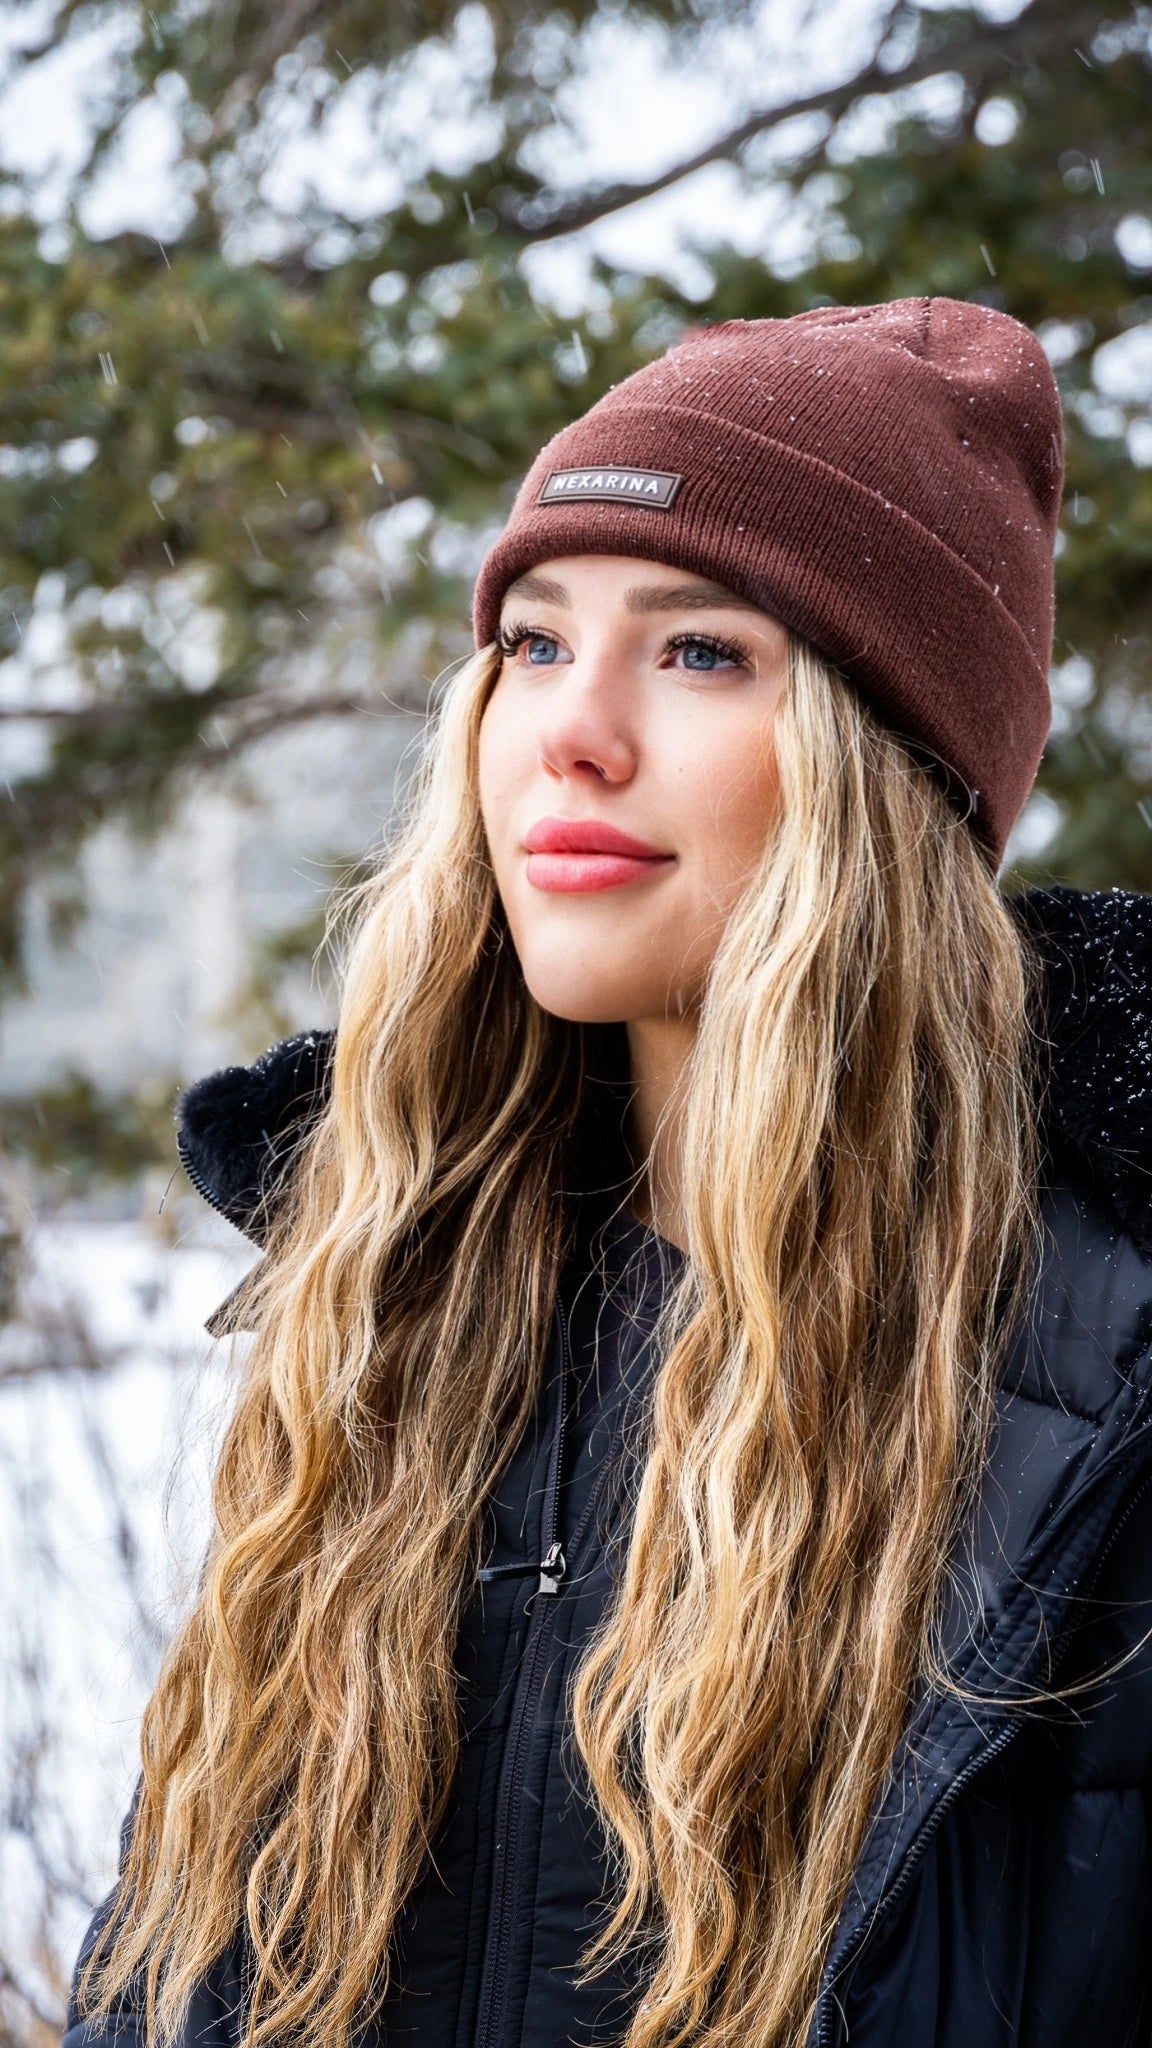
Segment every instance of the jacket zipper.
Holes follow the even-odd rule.
[[[558,1541],[552,1544],[543,1558],[537,1562],[517,1563],[484,1567],[476,1574],[479,1582],[488,1583],[536,1574],[540,1577],[537,1592],[552,1594],[558,1591],[560,1582],[567,1568],[562,1547]]]
[[[496,1822],[482,1982],[474,2038],[475,2048],[486,2048],[498,2038],[511,1945],[511,1930],[515,1893],[514,1879],[519,1843],[519,1809],[526,1755],[542,1687],[544,1646],[550,1631],[552,1605],[546,1599],[534,1605],[513,1700],[497,1794]],[[542,1515],[542,1558],[539,1564],[487,1568],[478,1575],[482,1579],[539,1572],[538,1593],[556,1594],[567,1565],[557,1539],[559,1481],[568,1402],[569,1352],[567,1325],[562,1302],[556,1302],[561,1344],[561,1368],[558,1381],[557,1416],[549,1457]]]
[[[1000,1755],[1018,1733],[1026,1715],[1024,1708],[1010,1710],[1005,1724],[953,1779],[931,1816],[909,1848],[897,1879],[876,1911],[860,1925],[831,1974],[827,1974],[819,1995],[813,2048],[829,2048],[832,1984],[843,1975],[867,1936],[903,1897],[930,1841],[969,1782]],[[1106,1561],[1141,1498],[1152,1488],[1152,1470],[1148,1472],[1125,1504],[1095,1556],[1077,1597],[1087,1598],[1097,1582]],[[1060,1662],[1068,1654],[1075,1631],[1071,1631],[1053,1665],[1051,1676],[1055,1678]]]
[[[906,1890],[928,1845],[950,1809],[972,1778],[991,1763],[1016,1735],[1023,1717],[1019,1710],[988,1744],[954,1778],[924,1827],[911,1845],[897,1879],[877,1912],[864,1921],[836,1966],[835,1978],[841,1977],[855,1956],[864,1939],[890,1911]],[[826,2048],[830,2040],[829,2019],[833,1978],[828,1978],[821,1990],[815,2048]]]
[[[516,1577],[538,1575],[537,1593],[556,1594],[568,1566],[557,1533],[558,1499],[564,1438],[567,1424],[569,1380],[569,1348],[566,1319],[562,1303],[558,1299],[556,1309],[561,1341],[561,1365],[557,1403],[558,1410],[547,1470],[541,1526],[544,1554],[538,1562],[522,1562],[481,1568],[476,1575],[480,1583],[489,1583]]]
[[[497,1823],[484,1954],[485,1960],[473,2048],[498,2048],[504,2013],[516,1902],[523,1773],[543,1685],[544,1652],[552,1630],[555,1608],[547,1598],[534,1607],[514,1696],[497,1797]],[[567,1560],[556,1535],[561,1455],[567,1418],[570,1363],[567,1324],[562,1302],[557,1304],[562,1362],[559,1414],[549,1465],[542,1522],[544,1556],[539,1564],[487,1568],[487,1577],[510,1577],[540,1571],[537,1593],[554,1594],[571,1566],[578,1564],[584,1540],[603,1497],[627,1423],[630,1406],[626,1388],[622,1390],[612,1438],[569,1543]]]

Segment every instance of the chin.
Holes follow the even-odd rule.
[[[642,1011],[636,990],[623,988],[618,981],[606,979],[590,971],[582,972],[578,964],[570,959],[562,965],[554,964],[550,970],[541,964],[530,962],[522,968],[529,993],[542,1009],[553,1016],[575,1023],[594,1024],[623,1022]]]
[[[562,993],[551,989],[538,990],[529,983],[530,992],[541,1008],[549,1014],[572,1023],[591,1024],[619,1023],[627,1021],[628,1005],[606,999],[599,1000],[588,992],[567,991]]]

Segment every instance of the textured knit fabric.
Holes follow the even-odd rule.
[[[699,330],[618,385],[545,445],[518,492],[507,525],[481,565],[472,608],[477,646],[493,639],[505,590],[522,572],[550,558],[586,553],[637,556],[709,576],[766,610],[837,665],[940,778],[994,865],[1034,781],[1052,716],[1048,677],[1054,629],[1054,544],[1065,472],[1060,398],[1044,349],[1027,327],[1002,311],[946,297],[917,297],[871,306],[818,308],[785,319],[735,320]]]

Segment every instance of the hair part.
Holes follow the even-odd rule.
[[[712,968],[683,1085],[687,1261],[659,1317],[656,1375],[618,1587],[570,1693],[575,1764],[605,1832],[614,1883],[610,1917],[580,1958],[588,1978],[642,1950],[648,1979],[624,2048],[801,2048],[834,1924],[916,1684],[938,1668],[933,1629],[948,1556],[974,1500],[1002,1351],[1033,1267],[1039,1158],[1026,1016],[1034,964],[978,845],[937,784],[835,669],[791,637],[788,682],[774,720],[780,803],[759,867],[730,918]],[[260,1320],[214,1481],[214,1532],[194,1607],[170,1646],[142,1723],[142,1777],[116,1895],[79,1979],[82,2008],[105,2011],[138,1982],[155,2048],[172,2048],[194,1987],[240,1929],[247,1949],[245,2048],[265,2048],[290,2028],[305,2048],[344,2048],[389,1991],[391,1934],[444,1814],[458,1753],[454,1634],[479,1561],[483,1506],[540,1392],[553,1302],[572,1223],[562,1193],[585,1092],[587,1028],[545,1013],[527,991],[496,892],[477,796],[477,734],[499,659],[485,648],[454,675],[380,872],[356,890],[330,1103],[302,1157],[254,1289]]]

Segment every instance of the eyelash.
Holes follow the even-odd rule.
[[[751,651],[740,642],[724,639],[707,632],[683,632],[669,637],[664,646],[663,653],[689,646],[703,646],[720,657],[748,666],[751,662]],[[498,646],[504,657],[512,659],[525,640],[546,640],[555,644],[556,636],[547,630],[534,627],[525,622],[513,621],[499,629],[495,637]]]
[[[750,650],[744,645],[736,641],[723,639],[713,634],[684,632],[670,637],[665,644],[665,651],[674,650],[687,645],[702,645],[718,655],[748,666],[752,660]]]

